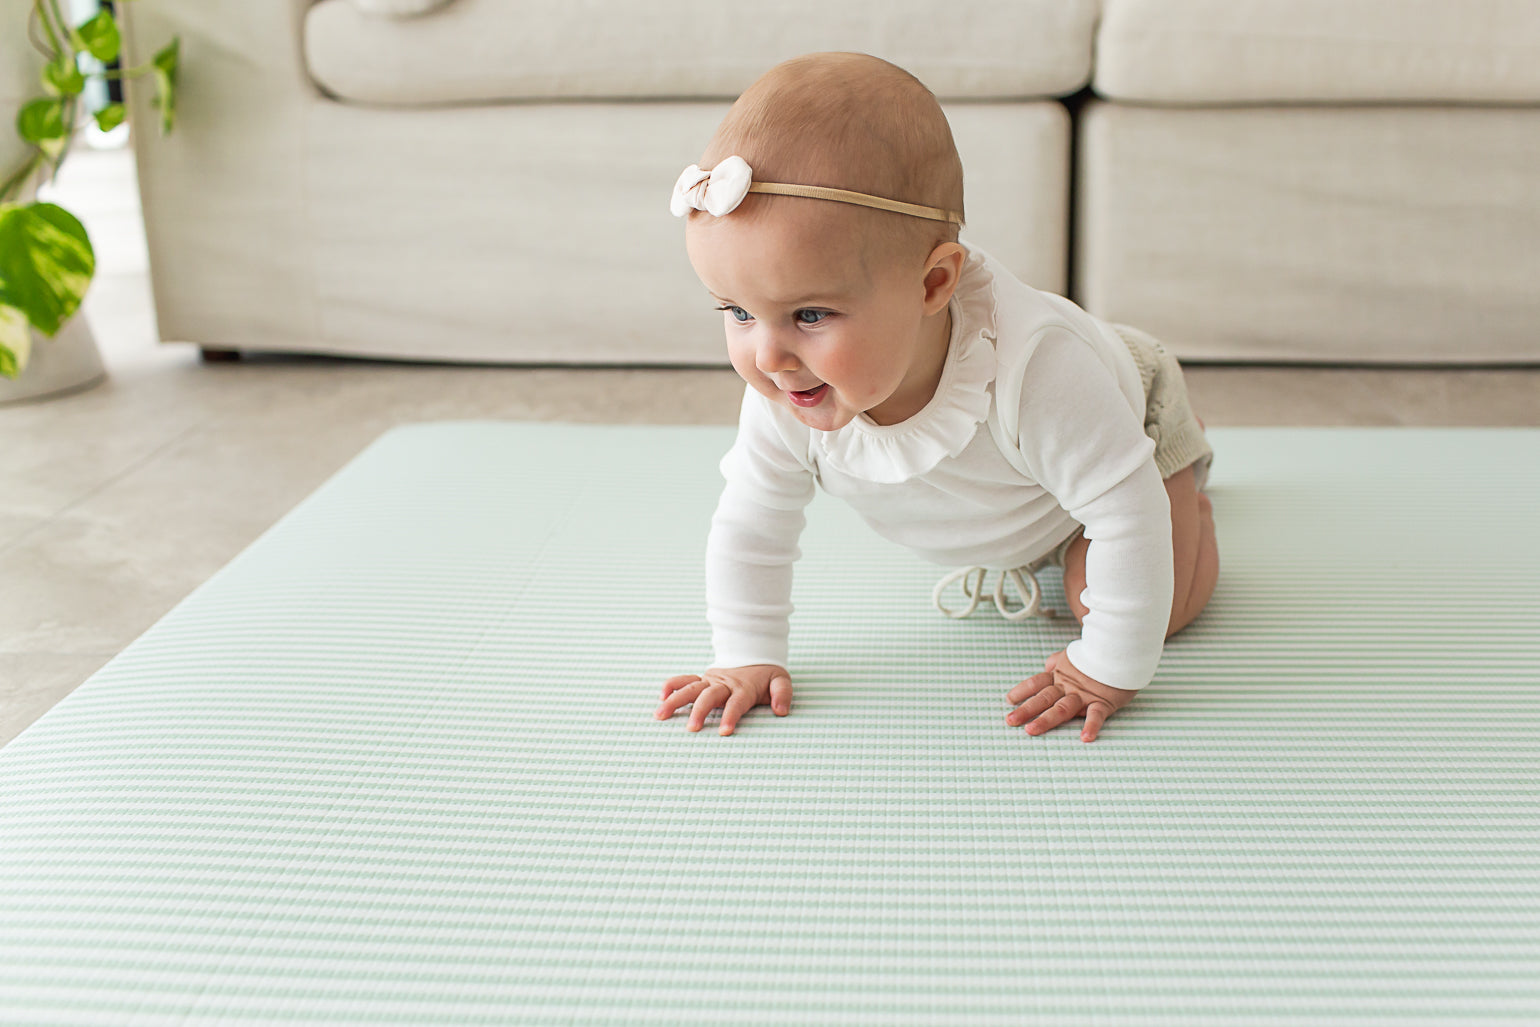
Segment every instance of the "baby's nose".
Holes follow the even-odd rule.
[[[795,370],[801,365],[790,348],[771,340],[759,346],[756,352],[756,366],[763,373],[768,375]]]

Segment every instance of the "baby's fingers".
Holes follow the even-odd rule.
[[[1072,693],[1065,695],[1038,717],[1026,726],[1026,732],[1031,735],[1039,735],[1055,728],[1078,716],[1087,704],[1082,697]]]
[[[1010,690],[1007,694],[1008,701],[1015,703],[1020,703],[1030,697],[1038,694],[1045,688],[1052,684],[1055,676],[1051,670],[1044,670],[1021,682]]]
[[[1113,710],[1103,701],[1093,700],[1088,706],[1085,712],[1086,721],[1082,731],[1081,738],[1083,742],[1091,742],[1095,740],[1101,727]]]
[[[666,699],[678,689],[702,680],[699,675],[689,674],[675,676],[667,680],[663,685],[661,698]]]
[[[772,711],[779,716],[789,715],[793,691],[791,679],[784,676],[778,676],[772,680],[770,687],[770,696]]]
[[[1031,696],[1014,710],[1007,714],[1007,723],[1014,725],[1022,724],[1036,717],[1049,709],[1066,694],[1050,684],[1045,686],[1035,695]]]
[[[719,734],[724,736],[732,734],[742,716],[756,705],[753,695],[746,691],[738,691],[731,694],[726,703],[719,729]]]
[[[665,695],[655,713],[657,719],[667,719],[684,706],[692,703],[706,686],[705,682],[698,678],[691,682],[675,685],[680,679],[676,678],[665,684]]]
[[[732,694],[730,687],[719,683],[705,686],[696,697],[692,708],[688,731],[697,732],[703,728],[706,717],[714,710],[723,705]]]

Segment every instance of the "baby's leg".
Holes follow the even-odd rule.
[[[1167,637],[1187,626],[1206,606],[1216,586],[1219,564],[1211,501],[1196,489],[1193,470],[1189,467],[1166,479],[1165,484],[1171,507],[1173,537],[1174,581],[1173,602]],[[1085,586],[1085,558],[1090,542],[1082,536],[1073,543],[1065,556],[1064,585],[1066,599],[1078,621],[1082,621],[1088,611],[1079,598]]]
[[[1168,638],[1191,623],[1206,606],[1215,588],[1218,574],[1218,555],[1211,503],[1207,496],[1196,489],[1193,470],[1190,466],[1165,481],[1171,505],[1173,531],[1174,581],[1173,607],[1167,633]]]

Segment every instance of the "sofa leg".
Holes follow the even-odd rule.
[[[218,363],[235,362],[241,359],[241,351],[237,350],[205,346],[200,348],[201,358],[204,363]]]

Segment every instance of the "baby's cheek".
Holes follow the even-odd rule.
[[[729,358],[733,367],[743,380],[765,395],[776,395],[779,391],[769,379],[758,370],[752,351],[746,351],[729,346]]]
[[[731,364],[736,372],[747,381],[754,375],[759,375],[754,363],[752,352],[743,347],[733,346],[730,340],[728,347],[728,353]]]
[[[863,402],[870,406],[877,401],[874,397],[881,392],[880,381],[886,374],[883,360],[871,361],[863,359],[864,353],[836,353],[826,360],[820,370],[822,379],[832,384],[839,390],[846,400],[860,406]]]

